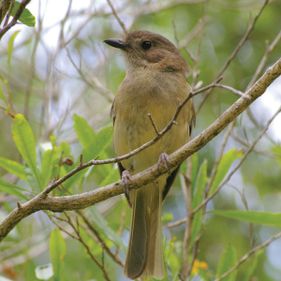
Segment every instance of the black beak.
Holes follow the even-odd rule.
[[[103,41],[105,42],[105,43],[115,48],[120,48],[118,49],[126,50],[126,49],[128,46],[128,44],[121,40],[115,39],[108,39]]]

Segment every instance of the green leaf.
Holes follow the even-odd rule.
[[[54,279],[57,281],[61,281],[62,279],[63,268],[64,260],[66,253],[66,246],[65,241],[60,231],[61,230],[55,229],[51,232],[49,244],[50,250],[50,257],[53,268],[54,274]]]
[[[208,179],[207,174],[207,162],[205,159],[204,161],[201,165],[197,175],[195,184],[193,192],[192,204],[192,208],[195,209],[204,198],[205,189],[207,182]]]
[[[257,252],[253,258],[248,260],[247,263],[250,263],[247,267],[244,273],[243,279],[240,281],[248,281],[253,279],[253,275],[258,263],[258,260],[261,254],[261,252]]]
[[[0,179],[0,190],[1,192],[16,196],[20,198],[25,199],[27,198],[23,193],[25,190],[22,188],[18,186],[7,182],[2,179]]]
[[[80,116],[75,114],[73,117],[74,125],[74,129],[78,138],[79,141],[83,148],[83,149],[87,149],[94,140],[95,135],[96,135],[93,129],[84,118]]]
[[[221,276],[221,275],[235,265],[237,259],[237,255],[236,250],[233,246],[229,245],[225,250],[222,255],[219,262],[217,270],[217,277]],[[237,271],[234,271],[234,272],[228,275],[227,277],[223,278],[223,281],[236,281],[236,279]]]
[[[201,209],[194,215],[192,223],[191,236],[190,248],[191,247],[192,247],[194,242],[195,242],[198,235],[201,229],[201,228],[203,221],[203,210]]]
[[[113,130],[112,126],[102,128],[99,132],[98,130],[96,137],[94,139],[93,143],[91,143],[91,148],[90,152],[91,154],[91,158],[95,158],[101,155],[101,153],[108,145],[112,143],[112,136]]]
[[[273,227],[281,227],[281,213],[262,212],[260,211],[252,211],[232,210],[216,210],[212,211],[213,214],[233,219],[250,223],[259,224],[265,225]]]
[[[110,169],[111,168],[110,170],[104,178],[99,184],[101,186],[103,186],[118,180],[119,178],[119,174],[118,170],[114,168],[111,165]]]
[[[124,244],[121,238],[109,225],[107,221],[93,205],[90,209],[90,215],[92,219],[93,222],[99,231],[108,239],[115,242],[113,243],[124,250]]]
[[[26,25],[31,27],[35,26],[36,20],[35,18],[30,11],[26,8],[25,8],[19,18],[19,21]],[[18,2],[16,0],[13,5],[13,7],[11,11],[11,15],[14,16],[17,12],[21,4],[21,3]]]
[[[7,99],[4,94],[4,90],[3,90],[4,88],[7,84],[7,80],[6,80],[2,77],[0,75],[0,84],[1,82],[0,91],[0,99],[4,101],[5,105],[7,103]]]
[[[199,169],[194,186],[194,188],[192,196],[192,207],[193,209],[197,207],[203,200],[204,199],[205,189],[207,182],[208,179],[207,174],[207,162],[208,161],[204,160]],[[191,246],[194,242],[199,232],[200,232],[203,221],[203,211],[199,210],[194,216],[192,224],[191,235]]]
[[[84,150],[83,155],[85,160],[91,159],[101,155],[103,151],[108,145],[112,143],[112,126],[108,126],[103,128],[96,133],[88,123],[85,119],[80,116],[76,115],[75,114],[73,118],[74,122],[74,128],[77,135],[78,139],[82,146]]]
[[[23,165],[15,161],[1,157],[0,158],[0,167],[1,167],[8,172],[15,175],[19,178],[23,180],[26,180],[27,176],[26,178],[25,168]]]
[[[16,115],[13,121],[12,131],[13,137],[15,143],[17,148],[24,160],[30,168],[34,175],[40,187],[40,182],[38,174],[38,169],[36,165],[36,144],[34,136],[31,127],[22,114],[16,114]]]
[[[191,156],[191,163],[192,167],[191,180],[192,186],[194,189],[194,186],[196,179],[199,163],[198,153],[196,153]]]
[[[41,178],[42,186],[46,186],[48,183],[52,175],[53,169],[53,165],[54,151],[51,149],[47,149],[49,150],[45,150],[42,155],[41,166]]]
[[[214,193],[217,189],[227,174],[231,166],[234,162],[236,160],[242,157],[243,154],[242,151],[240,151],[236,149],[231,149],[224,154],[218,166],[216,174],[213,182],[210,188],[210,194]]]
[[[7,51],[8,59],[8,65],[12,64],[11,63],[11,60],[14,47],[14,42],[16,38],[19,33],[19,31],[15,31],[11,36],[8,42],[8,53]]]

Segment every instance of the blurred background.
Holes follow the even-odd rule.
[[[255,23],[255,18],[265,1],[249,0],[232,1],[212,0],[179,0],[170,1],[158,0],[108,1],[32,0],[27,7],[37,20],[34,28],[18,24],[5,34],[0,43],[0,75],[2,97],[0,101],[0,157],[21,163],[21,158],[13,139],[11,129],[13,121],[11,114],[22,113],[31,126],[36,143],[37,161],[42,164],[47,151],[56,151],[46,182],[62,175],[79,163],[79,156],[83,153],[83,160],[114,157],[112,148],[110,110],[114,95],[125,75],[126,65],[122,53],[103,44],[103,39],[124,37],[123,23],[127,30],[147,30],[162,34],[176,44],[189,65],[188,82],[196,89],[209,84],[222,76],[222,83],[244,92],[273,63],[280,57],[280,23],[281,1],[270,0]],[[225,248],[234,249],[237,260],[252,248],[273,235],[278,229],[224,218],[210,213],[214,209],[246,209],[281,213],[281,118],[277,116],[265,133],[267,122],[281,106],[281,78],[270,86],[265,94],[259,99],[229,127],[184,164],[181,171],[190,175],[194,186],[203,163],[207,173],[206,186],[212,186],[208,180],[213,178],[214,169],[228,151],[236,151],[225,174],[239,162],[248,148],[252,150],[231,178],[208,204],[201,218],[200,232],[187,253],[194,258],[190,280],[215,280]],[[0,276],[13,280],[125,280],[120,264],[124,261],[129,232],[130,212],[126,200],[120,196],[92,206],[80,213],[54,214],[47,212],[36,213],[20,223],[0,245]],[[167,280],[179,280],[177,276],[182,260],[185,223],[172,224],[187,216],[183,190],[184,183],[182,175],[177,180],[164,205],[163,218],[168,275]],[[281,280],[281,240],[277,240],[243,264],[229,280],[274,281]],[[216,87],[207,96],[206,91],[194,98],[197,118],[193,136],[201,132],[239,97],[235,93]],[[119,176],[115,166],[108,165],[92,168],[71,179],[56,191],[57,195],[74,194],[92,189],[118,180]],[[29,199],[41,189],[29,181],[11,174],[1,164],[0,175],[5,181],[21,186]],[[0,219],[4,218],[16,205],[19,197],[5,193],[0,190]],[[53,274],[56,269],[54,263],[54,241],[60,241],[63,253],[59,256],[63,268],[59,270],[61,278],[57,279]],[[252,24],[253,26],[237,53],[231,60],[231,55]],[[252,146],[260,135],[259,143]]]

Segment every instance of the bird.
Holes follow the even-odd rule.
[[[179,106],[191,94],[191,87],[186,80],[187,64],[174,44],[162,35],[147,31],[138,30],[127,33],[123,39],[108,39],[103,41],[107,44],[122,51],[125,57],[127,65],[126,74],[115,96],[111,111],[113,122],[113,144],[117,157],[126,154],[154,138],[159,131],[163,130],[173,118]],[[153,277],[161,280],[165,275],[165,267],[163,254],[161,216],[163,202],[177,174],[179,166],[142,187],[129,191],[129,201],[132,207],[132,215],[130,237],[124,270],[125,275],[131,279],[135,279],[139,277]],[[118,163],[119,168],[122,178],[129,179],[126,176],[138,173],[159,162],[162,156],[168,155],[178,149],[190,139],[191,130],[195,122],[195,111],[191,98],[181,109],[171,129],[152,145],[129,158]]]

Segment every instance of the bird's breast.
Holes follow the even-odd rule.
[[[149,76],[147,79],[142,79],[143,83],[139,83],[138,79],[133,83],[125,80],[116,97],[115,102],[114,147],[118,155],[127,153],[139,147],[154,138],[157,134],[156,130],[160,131],[167,126],[173,117],[179,105],[188,94],[188,90],[186,87],[180,88],[165,81],[160,82],[159,80]],[[141,170],[153,164],[158,160],[159,156],[162,152],[171,153],[184,143],[188,139],[186,110],[182,111],[177,120],[177,124],[168,132],[155,144],[124,163],[126,169],[133,170]]]

